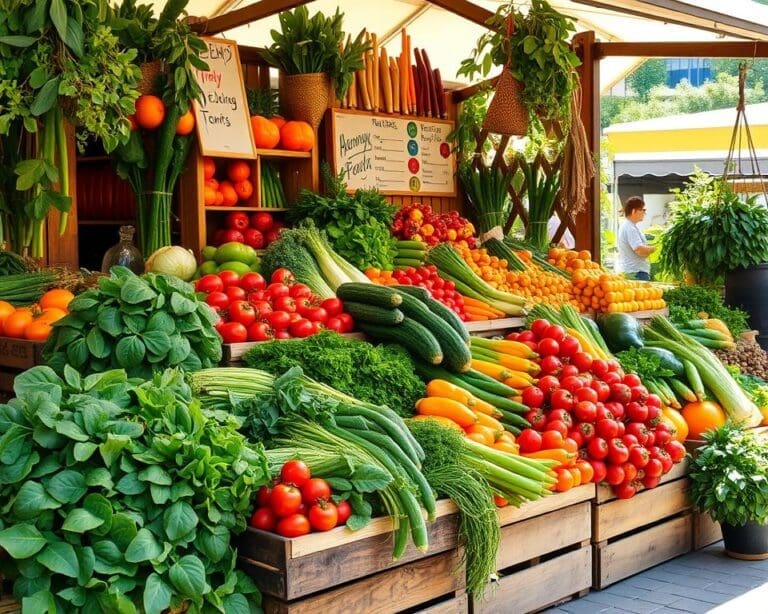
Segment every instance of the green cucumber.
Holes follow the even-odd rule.
[[[439,301],[433,298],[427,290],[419,286],[413,286],[397,285],[392,287],[398,292],[409,294],[422,301],[427,308],[435,315],[445,321],[461,338],[465,343],[469,341],[469,334],[464,324],[455,312]]]
[[[402,323],[404,319],[404,314],[399,308],[390,308],[351,301],[344,301],[344,310],[351,315],[355,322],[367,322],[382,325],[396,325]]]
[[[407,268],[411,267],[415,268],[419,268],[424,265],[424,261],[419,259],[394,257],[393,261],[393,265],[397,268]]]
[[[395,258],[400,260],[405,259],[413,259],[423,262],[427,252],[409,249],[402,249],[398,247],[397,254]]]
[[[703,401],[706,395],[704,384],[699,371],[693,363],[685,359],[681,361],[684,367],[686,377],[689,385],[700,402]]]
[[[349,301],[363,303],[380,307],[389,308],[398,307],[402,302],[402,297],[400,294],[388,287],[371,284],[356,282],[350,282],[339,285],[336,292],[338,298],[345,302]]]
[[[693,390],[680,380],[674,377],[665,378],[665,379],[679,401],[683,404],[689,402],[696,402],[697,397]]]
[[[428,247],[427,244],[421,241],[413,240],[396,240],[396,246],[398,250],[405,249],[407,250],[426,251]]]
[[[438,365],[443,362],[444,356],[438,341],[429,329],[413,319],[406,317],[401,324],[394,326],[383,326],[366,322],[355,323],[361,332],[373,338],[385,341],[397,343],[403,346],[412,354],[434,365]]]

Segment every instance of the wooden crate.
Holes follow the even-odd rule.
[[[5,368],[25,370],[39,364],[42,364],[42,349],[45,342],[32,341],[7,337],[0,337],[0,368]]]
[[[687,552],[691,550],[693,521],[688,495],[687,462],[677,464],[664,478],[656,488],[642,491],[630,499],[617,499],[609,487],[598,487],[593,512],[592,539],[594,546],[594,558],[593,588],[601,589],[622,579]]]
[[[693,533],[692,542],[692,549],[698,550],[717,542],[722,539],[722,531],[719,523],[713,521],[708,514],[694,511],[693,516],[693,524],[692,529]]]
[[[316,533],[292,539],[250,528],[238,538],[240,567],[252,577],[261,591],[284,602],[289,602],[400,566],[444,552],[455,552],[458,546],[458,517],[456,508],[449,500],[438,502],[437,519],[428,525],[429,550],[425,554],[410,544],[402,557],[396,561],[392,561],[392,524],[390,518],[377,518],[363,529],[353,532],[343,527],[324,533]]]
[[[595,494],[595,484],[588,484],[518,508],[504,508],[499,511],[501,525],[501,545],[497,559],[497,567],[502,577],[482,597],[476,596],[470,600],[473,614],[509,611],[511,605],[515,612],[532,612],[584,593],[591,585],[592,553],[590,545],[591,527],[591,507]]]

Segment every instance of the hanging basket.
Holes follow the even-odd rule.
[[[141,64],[139,67],[141,71],[141,77],[137,84],[137,89],[141,95],[155,94],[157,90],[158,77],[164,72],[164,61],[159,59],[151,62]]]
[[[316,130],[319,126],[331,100],[331,85],[329,76],[325,73],[315,73],[291,75],[285,75],[281,71],[279,81],[279,96],[281,112],[288,120],[299,120],[307,122]]]
[[[524,85],[512,76],[511,72],[505,67],[496,85],[496,90],[485,117],[483,124],[483,129],[497,134],[513,136],[527,136],[529,124],[527,111],[522,101],[521,95]]]

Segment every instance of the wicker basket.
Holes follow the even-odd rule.
[[[141,78],[137,84],[137,89],[141,95],[156,93],[157,89],[158,78],[164,71],[164,62],[159,59],[146,63],[140,65],[140,69],[142,74]]]
[[[527,111],[522,102],[521,95],[523,84],[513,77],[510,71],[505,67],[496,85],[496,90],[485,117],[483,124],[483,129],[497,134],[513,136],[523,136],[527,134],[529,124]]]
[[[281,111],[288,120],[300,120],[309,123],[313,129],[317,129],[331,101],[331,86],[329,76],[325,73],[315,73],[291,75],[285,75],[281,71],[279,81],[279,96]]]

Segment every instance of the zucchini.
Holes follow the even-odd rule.
[[[407,249],[419,251],[426,252],[428,248],[428,246],[425,242],[416,240],[396,240],[396,246],[398,250]]]
[[[504,397],[517,396],[518,391],[502,382],[473,369],[467,372],[460,374],[461,379],[491,393]]]
[[[705,388],[700,374],[696,366],[690,361],[683,359],[682,363],[684,367],[686,377],[691,388],[697,397],[699,401],[703,401],[706,395]]]
[[[700,336],[697,334],[690,334],[682,333],[691,339],[708,348],[713,349],[731,349],[735,347],[735,343],[731,341],[718,340],[707,337]]]
[[[695,338],[707,338],[715,340],[732,342],[732,337],[724,334],[724,333],[718,330],[697,328],[694,329],[690,328],[680,328],[679,331],[684,334],[686,334]]]
[[[383,325],[396,325],[402,323],[404,319],[404,314],[399,308],[389,308],[352,301],[344,301],[344,310],[349,313],[356,322],[360,321]]]
[[[398,247],[397,255],[394,257],[397,259],[413,259],[418,261],[423,262],[426,255],[425,251],[414,250],[410,249],[402,249]]]
[[[631,347],[641,348],[644,344],[642,337],[642,327],[640,323],[637,319],[630,315],[622,313],[610,313],[602,315],[598,320],[598,325],[601,333],[611,351],[615,352],[627,350]]]
[[[681,409],[682,405],[678,401],[676,396],[672,389],[665,379],[661,378],[655,380],[659,390],[663,392],[669,405],[676,409]]]
[[[363,322],[356,323],[361,332],[373,338],[385,341],[397,343],[403,346],[412,354],[434,365],[442,364],[444,356],[440,345],[434,335],[425,326],[407,316],[401,324],[394,326],[384,326]]]
[[[420,323],[430,331],[438,341],[444,357],[444,364],[450,371],[461,372],[469,370],[472,358],[468,345],[450,325],[430,311],[426,305],[412,295],[403,293],[401,297],[403,301],[400,308],[406,316]]]
[[[410,286],[398,285],[393,287],[397,292],[409,294],[422,301],[427,308],[435,315],[443,320],[456,331],[463,341],[469,342],[469,334],[463,322],[455,312],[441,302],[433,298],[427,290],[419,286]]]
[[[686,384],[679,379],[675,378],[665,378],[666,382],[672,390],[679,401],[683,404],[697,401],[697,396]]]
[[[638,350],[642,353],[655,356],[659,359],[661,368],[671,370],[676,377],[684,374],[684,367],[682,363],[671,351],[661,348],[644,346]]]
[[[398,307],[402,302],[402,296],[398,293],[389,287],[357,282],[350,282],[339,285],[336,292],[337,297],[346,303],[348,301],[364,303],[380,307],[389,308]]]
[[[409,268],[407,267],[419,268],[424,265],[424,261],[419,259],[394,257],[393,261],[393,265],[397,268]]]

